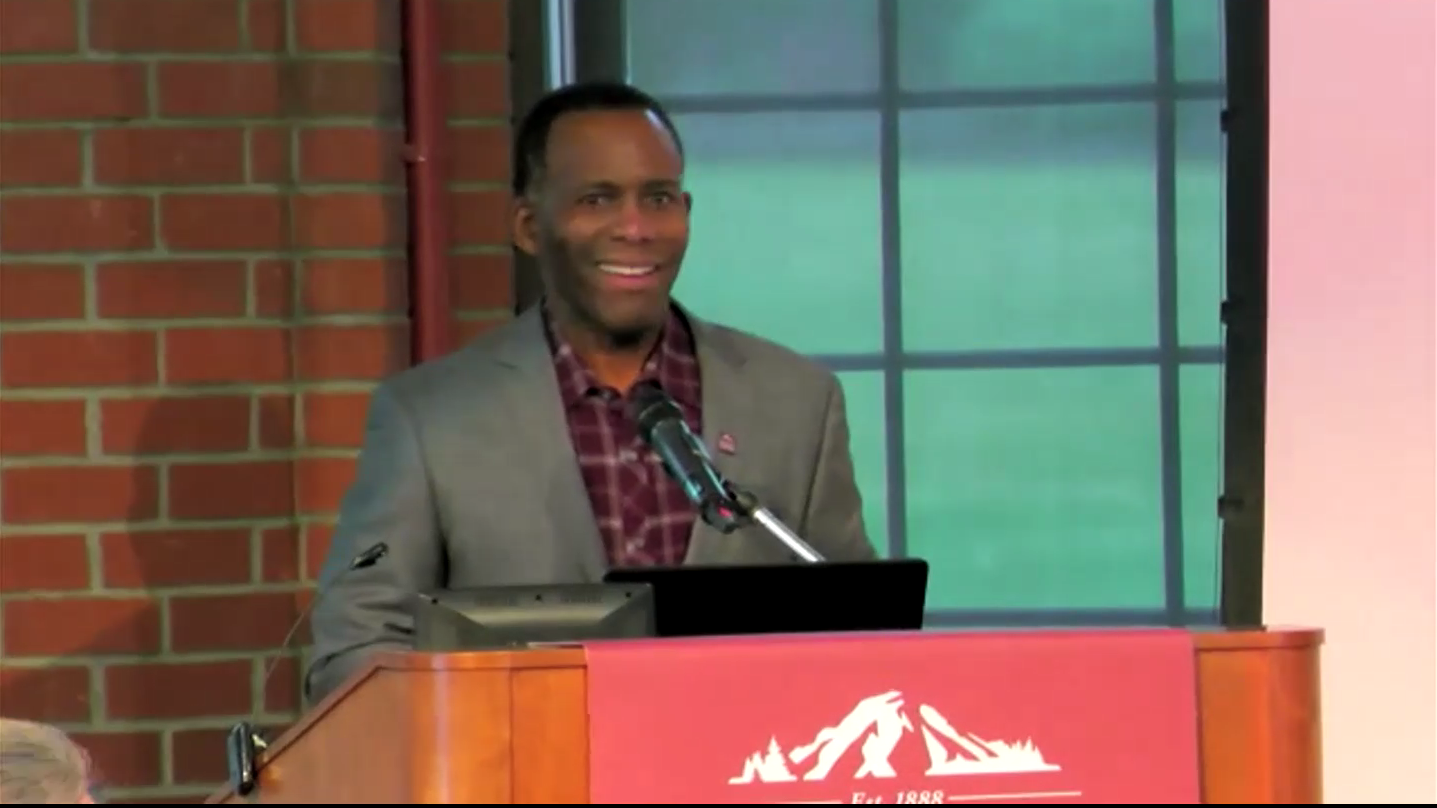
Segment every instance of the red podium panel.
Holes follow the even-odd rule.
[[[446,654],[386,653],[308,713],[263,754],[259,791],[244,797],[222,789],[208,803],[351,804],[815,803],[866,800],[925,802],[1194,802],[1213,804],[1321,804],[1318,662],[1320,630],[1267,631],[951,633],[607,644],[581,649]]]
[[[1196,668],[1192,634],[1173,630],[1058,632],[918,633],[602,643],[587,647],[591,799],[593,803],[702,804],[932,803],[1195,804],[1200,802]]]

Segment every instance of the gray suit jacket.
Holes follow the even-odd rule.
[[[376,650],[407,647],[406,632],[413,624],[407,606],[415,592],[435,589],[598,581],[607,569],[602,544],[571,445],[548,346],[537,307],[447,357],[409,369],[379,385],[373,395],[356,478],[344,499],[320,585],[330,587],[317,603],[312,621],[314,663],[306,679],[316,700],[343,682]],[[844,400],[837,378],[827,369],[776,344],[690,316],[702,380],[704,438],[722,475],[751,490],[780,518],[830,560],[865,560],[876,556],[865,530],[850,452]],[[785,563],[795,560],[776,540],[751,528],[726,536],[700,523],[694,529],[686,564]],[[390,555],[371,567],[339,575],[353,557],[378,541],[388,542]],[[733,453],[713,451],[720,434],[732,436]]]

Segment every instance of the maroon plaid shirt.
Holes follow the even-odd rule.
[[[697,513],[677,483],[667,474],[659,458],[645,446],[627,410],[627,400],[616,391],[599,383],[571,348],[550,326],[546,312],[545,323],[553,354],[559,388],[571,439],[594,514],[611,566],[677,565],[683,561]],[[673,309],[657,346],[642,370],[640,381],[656,381],[678,405],[693,433],[701,434],[700,376],[692,335],[682,317]]]

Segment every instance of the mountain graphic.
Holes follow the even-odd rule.
[[[956,730],[944,715],[924,703],[917,707],[919,722],[916,726],[905,709],[903,693],[894,690],[860,700],[839,722],[819,730],[809,742],[785,749],[774,735],[764,750],[749,755],[740,774],[728,780],[733,785],[825,780],[850,750],[857,746],[861,759],[853,779],[897,777],[890,759],[901,742],[913,735],[921,735],[930,764],[924,775],[940,776],[1060,771],[1060,767],[1045,761],[1039,749],[1029,740],[1014,742],[986,739]]]

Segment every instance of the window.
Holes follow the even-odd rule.
[[[819,356],[839,373],[848,397],[855,455],[871,533],[892,554],[921,556],[933,563],[929,600],[934,625],[1035,625],[1197,622],[1214,619],[1217,605],[1222,406],[1223,146],[1219,117],[1223,96],[1221,0],[726,0],[722,3],[627,0],[609,23],[575,31],[579,65],[606,65],[668,104],[689,150],[689,183],[696,197],[693,243],[675,294],[698,313]]]

